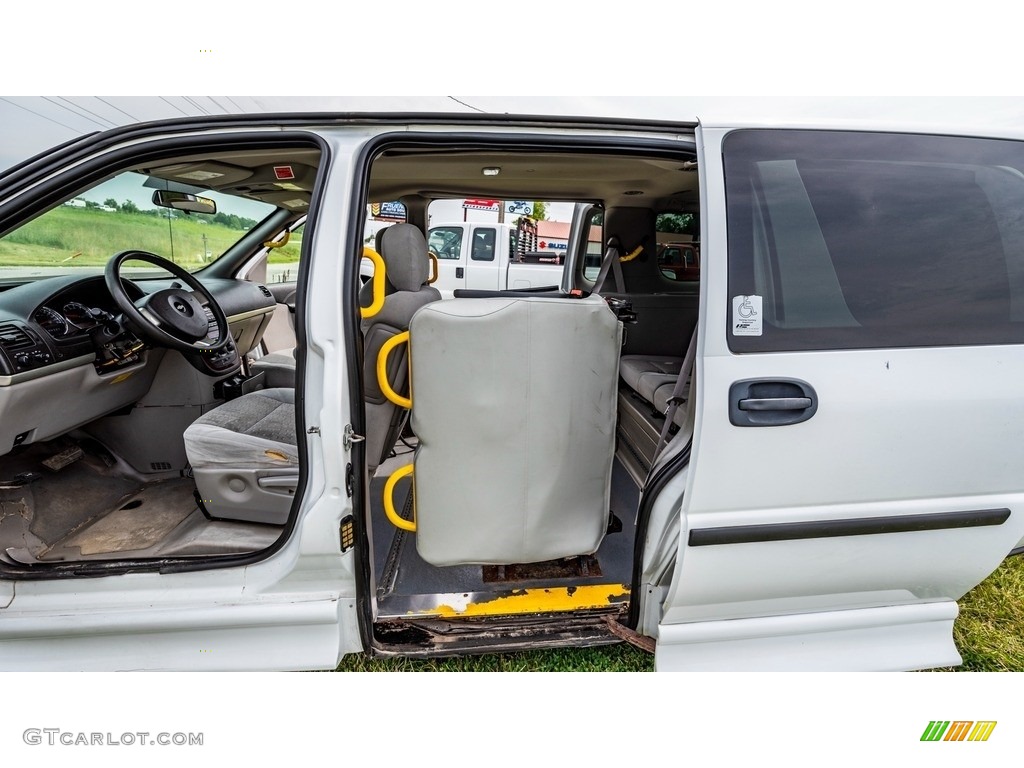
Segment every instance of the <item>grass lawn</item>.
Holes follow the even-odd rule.
[[[173,233],[174,261],[191,271],[200,268],[219,256],[245,234],[245,230],[235,229],[194,216],[175,216],[169,226],[166,218],[138,213],[134,214],[59,206],[0,239],[0,266],[23,267],[39,266],[54,267],[104,266],[113,254],[129,248],[147,251],[170,258]],[[294,263],[298,261],[301,244],[301,231],[292,235],[287,245],[271,252],[269,263]],[[212,255],[207,260],[203,252],[208,252]]]
[[[960,613],[954,627],[955,640],[964,662],[957,671],[1024,671],[1024,555],[1008,559],[985,581],[959,601]],[[338,671],[516,671],[653,672],[653,656],[624,644],[587,649],[564,649],[435,660],[371,659],[361,654],[350,655],[339,664]]]

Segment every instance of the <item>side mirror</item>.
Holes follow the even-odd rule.
[[[187,193],[167,190],[157,190],[153,192],[152,201],[154,205],[161,207],[184,211],[190,213],[214,214],[218,211],[214,200]]]

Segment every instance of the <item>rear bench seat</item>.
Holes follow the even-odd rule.
[[[655,407],[659,413],[664,414],[668,407],[668,400],[672,393],[683,362],[683,357],[643,355],[623,355],[620,360],[620,376],[627,385],[643,399]],[[686,414],[682,409],[676,411],[674,421],[679,425]],[[687,384],[683,395],[688,394],[689,384]]]
[[[626,386],[620,388],[618,399],[618,414],[616,455],[637,484],[642,485],[653,463],[664,421],[663,417],[668,409],[668,400],[672,395],[684,357],[645,355],[623,355],[620,360],[620,375]],[[680,427],[684,427],[688,408],[682,407],[676,410],[672,421]],[[689,396],[690,381],[681,394],[684,399]]]
[[[683,361],[683,357],[636,355],[623,355],[620,361],[620,374],[625,383],[644,399],[653,404],[655,391],[665,385],[669,385],[669,394],[674,385],[679,373]]]

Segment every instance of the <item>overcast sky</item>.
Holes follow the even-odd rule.
[[[573,115],[717,122],[825,121],[836,125],[879,124],[985,133],[1010,130],[1024,136],[1024,83],[1020,75],[1020,26],[1009,4],[976,0],[968,6],[944,0],[924,4],[866,0],[851,5],[792,0],[667,5],[650,0],[631,0],[626,13],[580,13],[578,3],[546,3],[523,10],[466,0],[439,0],[384,10],[374,4],[348,4],[343,25],[323,23],[329,4],[308,0],[301,14],[275,27],[282,6],[270,0],[207,3],[193,9],[140,6],[135,0],[103,0],[102,14],[126,23],[96,24],[97,4],[15,3],[4,11],[5,36],[0,55],[0,167],[5,167],[81,134],[135,122],[204,114],[291,111],[470,112]],[[294,94],[289,96],[126,96],[151,93]],[[470,33],[452,33],[464,21]],[[125,34],[135,23],[141,34]]]
[[[150,97],[86,96],[0,96],[0,167],[4,168],[82,134],[140,121],[157,120],[191,115],[291,111],[347,111],[468,112],[573,115],[644,119],[763,122],[823,122],[827,124],[904,126],[913,128],[985,133],[1006,130],[1024,136],[1024,97],[1001,95],[931,96],[679,95],[621,97],[488,95],[484,96],[370,96],[366,95],[286,97],[252,96],[154,96]]]

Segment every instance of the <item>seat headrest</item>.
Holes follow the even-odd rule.
[[[427,245],[423,233],[413,225],[405,223],[398,223],[384,230],[381,240],[381,255],[385,261],[387,278],[394,288],[401,291],[418,291],[428,279],[430,266],[427,254]]]

